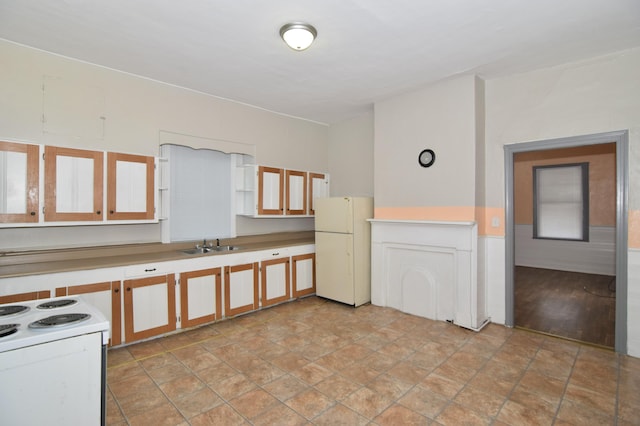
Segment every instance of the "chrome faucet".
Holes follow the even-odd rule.
[[[212,242],[207,243],[206,237],[203,241],[202,245],[197,245],[196,243],[196,248],[202,248],[213,247],[213,246]]]

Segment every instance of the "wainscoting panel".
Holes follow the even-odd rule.
[[[615,275],[615,227],[590,227],[590,242],[540,239],[533,239],[533,225],[515,225],[515,262],[516,266],[522,266],[605,275]]]

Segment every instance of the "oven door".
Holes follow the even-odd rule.
[[[102,333],[97,332],[21,348],[0,353],[0,411],[3,424],[82,425],[100,425],[103,421],[104,410],[103,369],[103,354]]]

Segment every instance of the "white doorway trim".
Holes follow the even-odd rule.
[[[504,145],[505,161],[505,263],[506,267],[505,274],[505,326],[514,327],[514,260],[515,256],[514,217],[514,154],[524,152],[616,142],[616,241],[615,245],[616,255],[616,306],[615,329],[615,352],[627,354],[627,272],[628,236],[628,130],[587,135]]]

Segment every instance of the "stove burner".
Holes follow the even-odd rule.
[[[60,327],[85,321],[91,318],[91,314],[77,313],[72,313],[68,314],[62,314],[50,316],[33,322],[29,324],[29,328],[35,329],[39,329],[56,327]]]
[[[37,307],[39,309],[52,309],[64,307],[71,306],[77,303],[77,300],[73,299],[61,299],[59,300],[53,300],[39,304]]]
[[[19,325],[20,324],[4,324],[0,325],[0,338],[7,336],[8,336],[17,332]]]
[[[7,306],[0,306],[0,317],[19,314],[20,313],[26,312],[30,309],[29,308],[28,306],[20,305],[11,305]]]

